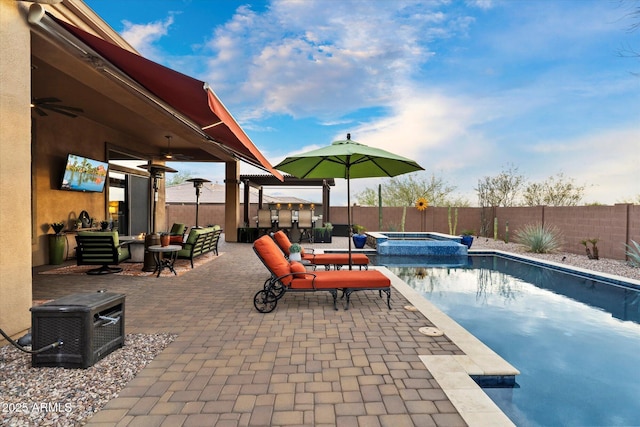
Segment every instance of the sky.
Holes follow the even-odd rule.
[[[586,187],[583,203],[611,204],[638,199],[640,188],[640,55],[640,29],[632,30],[640,17],[630,15],[640,4],[631,0],[480,0],[455,1],[371,0],[274,0],[270,1],[144,0],[85,0],[109,25],[149,59],[208,83],[272,166],[294,154],[328,145],[350,133],[353,140],[414,159],[425,168],[424,177],[435,176],[456,187],[454,194],[477,206],[477,182],[513,167],[530,182],[541,182],[561,174]],[[222,164],[171,164],[182,172],[222,183],[225,174]],[[306,190],[270,187],[264,190],[270,195],[291,194],[316,202],[321,201],[321,189]],[[351,180],[352,201],[359,191],[385,184],[385,178]],[[346,205],[346,183],[339,178],[331,192],[331,205]],[[241,174],[265,173],[242,162]]]

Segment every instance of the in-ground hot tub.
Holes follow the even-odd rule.
[[[442,256],[467,256],[467,246],[461,243],[461,237],[432,232],[407,233],[401,232],[367,232],[368,237],[368,244],[375,247],[379,255],[419,255]]]

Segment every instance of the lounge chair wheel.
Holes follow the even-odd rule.
[[[264,285],[264,290],[266,291],[270,291],[275,295],[276,299],[280,299],[284,294],[285,290],[285,287],[279,282],[273,283],[272,285],[271,280],[267,280]]]
[[[275,308],[277,304],[278,299],[274,292],[267,290],[261,290],[256,293],[254,297],[254,305],[257,310],[262,313],[267,313],[272,312]]]
[[[278,282],[271,287],[270,290],[275,296],[278,301],[284,294],[286,289],[282,284]]]

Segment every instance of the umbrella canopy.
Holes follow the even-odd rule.
[[[346,140],[335,141],[329,146],[288,157],[278,164],[274,168],[290,174],[298,178],[343,178],[347,180],[348,227],[351,231],[350,178],[391,177],[424,169],[414,161],[378,148],[371,147],[351,140],[349,133]],[[349,269],[352,269],[351,258],[351,239],[349,239]]]

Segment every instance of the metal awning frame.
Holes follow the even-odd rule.
[[[204,142],[211,144],[210,148],[221,161],[242,161],[271,173],[259,161],[238,154],[205,132],[206,129],[201,129],[199,125],[153,94],[93,49],[57,23],[52,17],[45,13],[34,14],[30,8],[29,21],[35,30],[52,39],[68,52],[81,61],[88,64],[93,68],[158,110],[176,120],[184,126],[193,134]],[[35,4],[30,7],[37,9],[41,5]],[[202,87],[203,92],[207,90],[207,87]],[[202,149],[206,150],[206,144]]]

